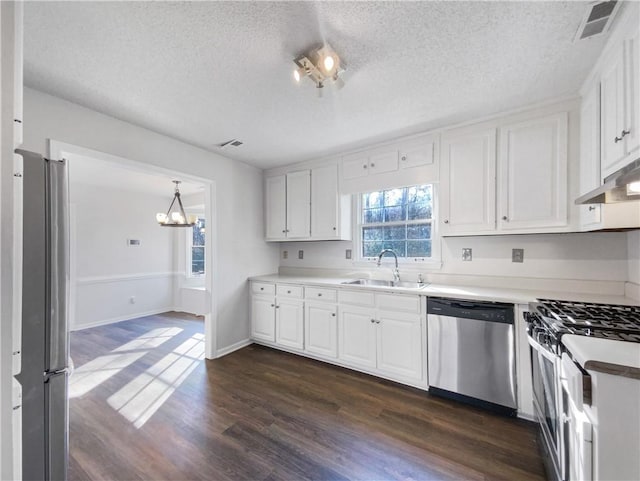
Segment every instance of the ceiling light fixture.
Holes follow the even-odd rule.
[[[196,216],[191,216],[187,217],[184,210],[183,205],[180,198],[179,185],[182,181],[174,180],[171,182],[175,183],[175,187],[174,196],[167,212],[165,213],[160,213],[156,214],[156,220],[161,226],[176,227],[191,227],[195,224]]]
[[[322,97],[324,87],[328,82],[333,84],[337,89],[341,89],[344,85],[344,81],[340,75],[346,70],[345,65],[337,54],[328,44],[324,44],[322,47],[316,48],[294,59],[296,67],[293,72],[293,76],[296,83],[300,83],[303,77],[308,77],[314,83],[319,97]]]

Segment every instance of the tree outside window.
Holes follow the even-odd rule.
[[[365,258],[377,256],[383,249],[392,249],[398,257],[407,258],[428,258],[432,256],[433,191],[432,185],[427,184],[366,193],[361,195],[360,227],[361,245],[361,256]]]
[[[190,253],[190,275],[195,276],[204,275],[205,271],[205,219],[201,217],[198,217],[195,224],[192,228]]]

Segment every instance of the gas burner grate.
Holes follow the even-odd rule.
[[[640,306],[629,306],[544,299],[538,299],[537,310],[552,328],[560,333],[570,333],[587,336],[640,343]]]

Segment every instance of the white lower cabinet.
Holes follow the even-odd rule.
[[[251,334],[253,339],[271,342],[275,342],[275,299],[264,296],[253,296],[251,300]]]
[[[316,301],[307,301],[305,308],[305,351],[314,354],[325,357],[336,358],[338,349],[337,332],[337,307],[335,304]]]
[[[303,349],[304,338],[303,333],[304,304],[302,301],[290,300],[282,300],[278,299],[276,305],[275,342],[280,345],[299,349]]]
[[[378,294],[377,305],[389,302],[389,297],[398,298],[398,310],[388,311],[383,309],[344,305],[339,305],[339,357],[342,361],[365,368],[374,369],[392,378],[418,381],[423,378],[423,359],[422,324],[419,312],[420,298],[416,296],[391,296],[387,294]],[[414,300],[418,313],[401,312],[402,307],[409,308],[413,305]]]

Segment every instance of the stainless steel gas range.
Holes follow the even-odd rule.
[[[636,417],[640,415],[640,380],[627,375],[639,368],[633,366],[627,367],[618,384],[607,384],[609,388],[604,393],[601,387],[610,382],[608,378],[601,382],[598,399],[594,401],[595,376],[600,374],[589,368],[589,361],[584,363],[584,355],[576,356],[568,346],[585,344],[583,338],[590,338],[587,344],[594,347],[594,355],[620,350],[631,352],[632,363],[637,349],[640,367],[640,307],[539,299],[536,303],[531,303],[525,317],[531,353],[535,416],[540,426],[541,444],[549,478],[563,481],[600,479],[603,472],[611,479],[626,479],[616,477],[618,472],[624,476],[637,472],[640,477],[640,463],[636,456],[624,457],[608,456],[609,448],[606,435],[611,430],[607,424],[619,424],[622,416],[627,417],[630,427],[627,431],[631,443],[640,442],[640,424],[633,424]],[[613,413],[607,398],[620,398],[618,411]],[[609,466],[615,457],[616,466]]]

